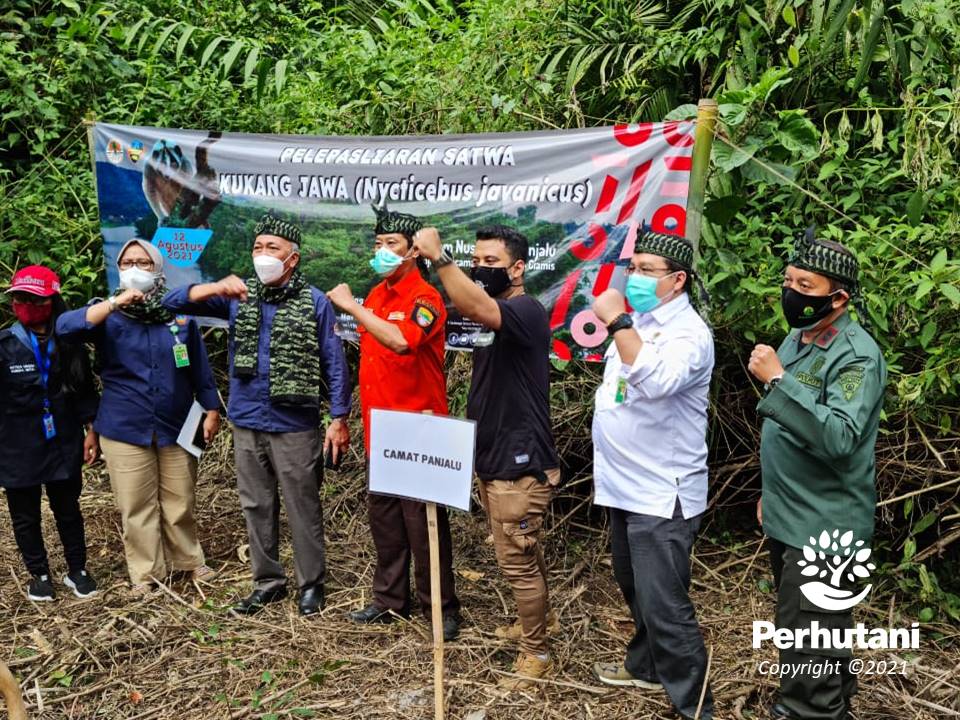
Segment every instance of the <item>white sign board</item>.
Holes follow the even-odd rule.
[[[373,493],[398,496],[453,507],[469,512],[474,465],[475,422],[461,419],[429,414],[372,409],[370,417],[370,455],[369,490]]]

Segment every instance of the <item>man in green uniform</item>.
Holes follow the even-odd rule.
[[[851,547],[868,547],[873,533],[876,502],[875,481],[875,447],[886,379],[886,365],[876,342],[848,312],[850,301],[858,296],[858,264],[853,254],[839,243],[816,239],[811,228],[797,245],[785,271],[782,293],[783,312],[793,330],[776,351],[765,345],[756,345],[747,368],[768,390],[757,408],[763,420],[761,442],[762,495],[757,514],[768,540],[777,591],[776,627],[803,630],[816,622],[824,629],[853,628],[852,608],[836,608],[837,603],[811,601],[801,586],[816,583],[809,556],[804,560],[804,545],[815,545],[818,537],[843,537]],[[856,677],[849,671],[851,649],[813,648],[799,639],[792,647],[780,650],[780,662],[802,670],[781,678],[780,699],[770,712],[774,720],[846,720],[851,697],[856,691]],[[851,573],[838,587],[832,578],[843,573],[823,573],[841,596],[849,594]],[[833,667],[835,672],[817,673],[816,668]]]

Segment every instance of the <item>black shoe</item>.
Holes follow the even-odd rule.
[[[55,598],[55,592],[52,584],[49,575],[44,574],[42,575],[34,575],[28,585],[28,599],[35,601],[53,601]]]
[[[256,589],[245,598],[233,606],[232,610],[238,614],[247,615],[252,615],[258,613],[265,605],[282,600],[287,597],[287,590],[285,586],[270,590],[264,590]]]
[[[442,629],[444,641],[449,642],[454,640],[458,637],[460,630],[460,624],[461,620],[458,614],[451,614],[443,617]]]
[[[301,590],[298,605],[300,616],[308,616],[316,614],[324,607],[325,601],[324,589],[323,585],[316,585],[307,587]]]
[[[376,623],[387,624],[393,622],[394,618],[392,614],[386,609],[380,607],[373,603],[360,610],[354,611],[348,613],[348,618],[357,623],[364,624],[371,624]]]
[[[796,716],[786,707],[780,703],[776,703],[770,707],[770,720],[797,720]]]
[[[82,599],[88,598],[97,594],[97,582],[89,575],[85,569],[71,572],[63,576],[62,580],[66,586],[72,589],[75,596]]]

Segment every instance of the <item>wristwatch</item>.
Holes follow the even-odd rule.
[[[770,379],[767,384],[772,391],[775,387],[779,384],[783,377],[782,373],[775,376]]]
[[[448,253],[446,249],[442,249],[440,256],[431,262],[432,266],[436,269],[444,267],[450,264],[454,261],[453,257]]]
[[[612,335],[621,330],[633,327],[633,321],[631,315],[625,312],[619,315],[611,322],[607,326],[608,333],[612,336]]]
[[[116,311],[117,307],[117,296],[110,296],[107,300],[109,305],[111,313],[112,312]]]

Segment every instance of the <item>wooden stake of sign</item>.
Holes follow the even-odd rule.
[[[426,502],[430,569],[431,611],[432,623],[434,667],[435,720],[444,720],[444,684],[443,680],[444,670],[444,643],[442,623],[439,546],[437,511],[437,506],[435,502]],[[424,410],[423,414],[433,415],[433,410]]]
[[[443,635],[440,578],[440,571],[437,505],[433,502],[427,502],[426,506],[429,546],[431,599],[434,666],[435,720],[441,720],[445,717],[444,708],[444,640]]]

